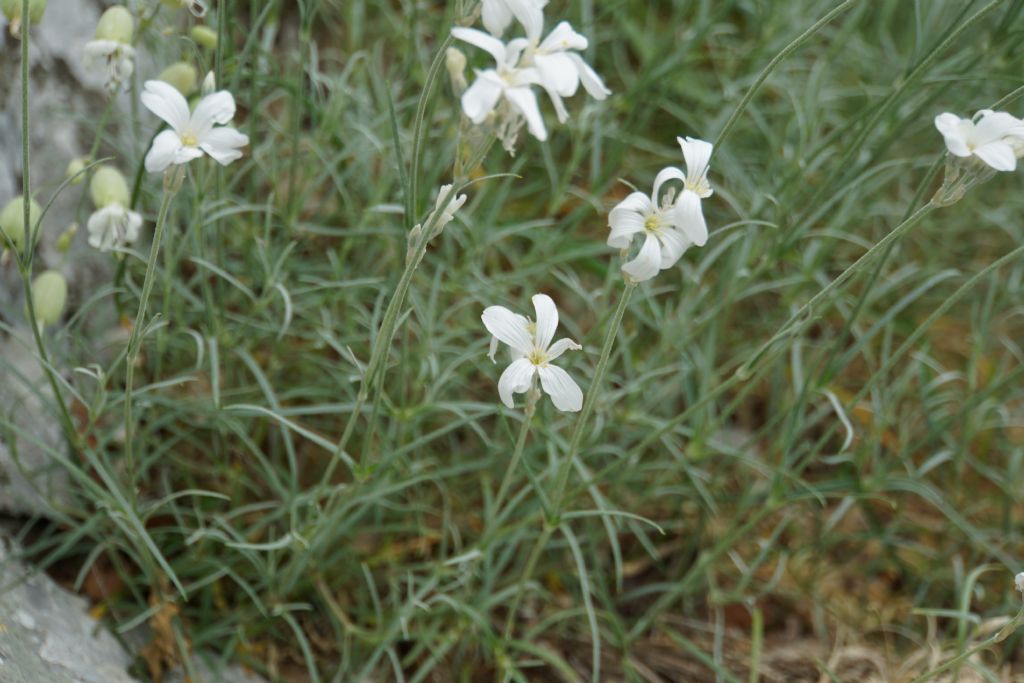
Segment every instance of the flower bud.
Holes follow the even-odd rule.
[[[211,94],[216,91],[216,80],[214,72],[212,70],[207,72],[202,83],[201,90],[201,95],[204,96]]]
[[[98,208],[102,208],[114,203],[127,207],[130,202],[130,194],[126,179],[118,170],[110,166],[100,166],[93,175],[90,187],[90,192],[94,205]]]
[[[95,36],[96,40],[107,40],[125,44],[131,44],[134,31],[134,19],[130,12],[123,6],[115,5],[106,10],[101,17],[97,25]]]
[[[40,327],[57,324],[62,316],[66,302],[67,294],[67,283],[63,275],[56,271],[50,270],[44,272],[35,278],[32,285],[32,301],[37,323]]]
[[[41,214],[41,208],[35,201],[30,199],[30,226],[26,226],[24,222],[24,207],[23,198],[19,196],[10,201],[0,213],[0,226],[7,238],[0,243],[0,249],[8,247],[8,239],[13,243],[15,251],[21,251],[25,245],[27,231],[36,224]]]
[[[191,38],[198,44],[210,50],[215,50],[217,46],[218,38],[216,31],[205,25],[196,25],[191,29],[190,34]]]
[[[465,72],[467,61],[465,55],[458,49],[454,47],[449,47],[446,51],[446,67],[450,77],[457,91],[461,92],[467,88],[467,82],[465,76]]]
[[[70,161],[66,171],[66,178],[71,179],[71,184],[76,185],[80,184],[84,181],[85,177],[82,173],[85,169],[87,165],[87,159],[80,157],[76,157]]]
[[[16,37],[20,36],[20,30],[23,22],[22,11],[23,7],[22,0],[3,0],[0,4],[0,8],[10,23],[10,32],[12,36]],[[47,0],[29,0],[29,25],[35,25],[41,22],[47,6]]]
[[[56,243],[56,248],[62,253],[67,253],[70,249],[74,237],[77,233],[79,227],[77,222],[73,222],[69,226],[59,237]]]
[[[167,67],[158,77],[159,80],[163,81],[173,86],[183,95],[187,97],[195,92],[198,81],[198,73],[194,66],[186,62],[177,62]]]

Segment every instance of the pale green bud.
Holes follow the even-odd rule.
[[[461,92],[465,90],[467,86],[465,75],[467,60],[464,54],[458,49],[454,47],[449,47],[446,51],[446,67],[453,84],[457,91]]]
[[[32,301],[37,323],[40,327],[58,324],[65,308],[67,294],[67,283],[63,275],[56,271],[50,270],[42,273],[34,279],[32,286]]]
[[[81,184],[84,180],[86,176],[81,172],[85,170],[88,161],[84,158],[78,157],[73,159],[72,159],[67,168],[65,177],[71,180],[71,185],[76,185]]]
[[[30,200],[30,220],[31,226],[26,226],[24,222],[24,207],[23,198],[19,196],[10,201],[0,213],[0,226],[8,239],[13,241],[15,250],[20,252],[25,247],[27,229],[35,225],[42,212],[41,208],[34,200]],[[1,240],[0,245],[0,250],[8,246],[7,240]]]
[[[18,37],[20,34],[20,29],[23,22],[22,11],[23,7],[22,0],[0,0],[0,8],[10,23],[10,32],[12,36]],[[44,15],[47,5],[47,0],[29,0],[29,25],[35,25],[40,23]]]
[[[198,81],[198,74],[196,68],[188,62],[177,62],[167,67],[158,77],[159,80],[163,81],[173,86],[186,97],[192,94],[196,89]]]
[[[95,36],[96,40],[108,40],[131,45],[134,31],[134,19],[131,13],[124,6],[115,5],[105,11],[98,22]]]
[[[191,29],[190,34],[191,38],[198,44],[211,50],[215,50],[218,42],[218,36],[216,31],[205,25],[196,25]]]
[[[77,233],[79,227],[77,222],[73,222],[59,237],[56,243],[56,248],[62,253],[67,253],[70,249],[74,237]]]
[[[90,192],[94,205],[99,209],[115,203],[128,208],[130,201],[130,193],[126,179],[120,171],[110,166],[100,166],[93,175],[90,187]]]

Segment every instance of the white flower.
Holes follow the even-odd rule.
[[[496,69],[476,70],[477,78],[463,94],[461,100],[464,113],[475,124],[480,124],[493,112],[502,98],[506,100],[513,111],[525,118],[530,134],[542,141],[547,140],[547,133],[532,86],[540,83],[540,76],[536,68],[519,68],[517,64],[522,53],[528,46],[528,41],[521,38],[512,40],[507,45],[500,40],[478,30],[458,27],[451,30],[454,37],[476,46],[490,53],[496,61]]]
[[[676,167],[667,167],[657,174],[650,197],[640,192],[633,192],[611,210],[609,217],[610,234],[606,243],[611,247],[624,250],[629,248],[635,234],[645,233],[645,239],[637,256],[623,265],[621,269],[635,281],[643,281],[654,277],[660,270],[672,267],[694,242],[693,235],[688,233],[670,193],[659,202],[659,196],[662,185],[669,180],[685,181],[685,175]]]
[[[512,21],[513,17],[523,17],[535,12],[539,13],[546,4],[548,0],[482,0],[482,21],[486,29],[494,36],[501,37],[504,31]]]
[[[500,377],[498,384],[499,397],[508,408],[514,408],[513,394],[528,392],[533,385],[534,378],[539,377],[541,387],[551,398],[556,408],[563,411],[574,412],[581,410],[583,399],[582,391],[568,373],[550,363],[569,349],[578,350],[582,347],[567,337],[551,344],[558,324],[558,312],[553,300],[546,295],[539,294],[532,297],[537,319],[535,323],[501,306],[491,306],[485,309],[482,315],[482,322],[493,337],[511,347],[513,360]],[[490,356],[493,363],[497,343],[492,341]]]
[[[94,70],[104,69],[106,77],[106,86],[111,92],[115,91],[130,78],[134,70],[134,60],[135,52],[133,46],[114,40],[92,40],[85,45],[83,62],[87,68]]]
[[[1017,590],[1024,593],[1024,572],[1021,572],[1015,575],[1015,585]]]
[[[433,213],[438,215],[434,229],[435,233],[440,233],[446,225],[452,221],[456,212],[464,205],[467,200],[467,194],[457,195],[453,190],[453,185],[447,184],[440,187],[435,202],[435,208]]]
[[[686,168],[686,173],[682,192],[676,201],[676,208],[684,230],[691,238],[696,246],[702,246],[707,242],[708,233],[702,210],[701,200],[711,196],[713,192],[707,178],[713,147],[712,143],[689,137],[676,137],[683,151]]]
[[[1016,150],[1020,148],[1024,134],[1024,121],[1004,112],[995,112],[991,110],[982,110],[976,114],[975,119],[962,119],[954,114],[944,113],[935,118],[935,126],[944,137],[949,152],[958,157],[976,156],[989,166],[998,171],[1013,171],[1016,167]]]
[[[561,21],[542,42],[540,38],[543,30],[543,15],[539,12],[524,14],[520,20],[524,27],[529,43],[522,56],[519,67],[535,67],[540,77],[540,84],[547,92],[555,108],[559,121],[564,123],[569,116],[561,99],[575,94],[581,82],[589,94],[596,99],[603,100],[611,93],[597,74],[576,51],[586,50],[589,40],[574,30],[568,22]]]
[[[162,171],[173,164],[183,164],[202,156],[204,152],[221,164],[226,165],[242,156],[241,148],[249,143],[248,137],[234,129],[223,125],[231,121],[235,113],[235,100],[228,91],[219,91],[203,97],[191,114],[187,102],[182,94],[172,86],[161,81],[150,80],[146,82],[141,96],[143,104],[172,127],[157,135],[145,159],[146,170],[152,172]]]
[[[119,203],[112,203],[95,211],[88,220],[89,243],[92,247],[105,251],[122,247],[137,240],[142,223],[142,217],[138,213],[129,210]]]

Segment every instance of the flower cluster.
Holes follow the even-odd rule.
[[[115,168],[108,166],[102,166],[94,172],[90,187],[90,192],[96,211],[88,218],[89,245],[102,251],[116,250],[137,240],[142,223],[141,215],[129,209],[130,197],[128,186],[124,176]]]
[[[644,235],[638,254],[622,266],[622,270],[632,281],[639,282],[653,278],[659,271],[672,267],[691,245],[702,246],[707,242],[708,233],[701,202],[713,193],[707,178],[713,145],[705,141],[688,137],[677,139],[682,149],[686,167],[686,173],[676,167],[666,167],[657,174],[650,197],[642,192],[633,192],[611,210],[609,217],[610,234],[607,240],[609,246],[627,253],[636,235]],[[665,182],[682,181],[682,190],[677,196],[673,188],[661,195]]]
[[[589,46],[587,39],[575,31],[568,22],[561,21],[547,36],[542,38],[544,29],[543,2],[539,0],[484,0],[482,7],[483,22],[490,34],[476,29],[457,27],[452,30],[453,37],[487,51],[495,60],[495,67],[476,71],[476,79],[461,95],[462,112],[475,124],[490,124],[507,150],[513,152],[517,135],[524,121],[531,135],[542,141],[547,140],[547,131],[533,87],[538,86],[545,91],[553,105],[559,122],[565,122],[569,116],[562,98],[574,96],[581,84],[590,95],[602,101],[610,94],[599,75],[578,54]],[[526,36],[503,42],[500,37],[515,18],[521,25]]]
[[[991,110],[981,110],[972,118],[961,118],[951,113],[940,114],[935,119],[935,126],[943,136],[950,154],[963,159],[976,158],[996,171],[1013,172],[1016,168],[1018,158],[1024,155],[1024,121],[1005,112],[998,112]]]

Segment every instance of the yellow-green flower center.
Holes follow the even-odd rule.
[[[547,357],[543,350],[535,347],[527,356],[527,359],[536,366],[540,366],[547,363]]]
[[[653,233],[659,230],[661,226],[661,222],[660,217],[656,214],[652,214],[645,219],[644,223],[644,227],[645,231]]]
[[[181,137],[181,141],[184,146],[193,147],[198,146],[198,139],[196,135],[190,132],[185,132]]]

